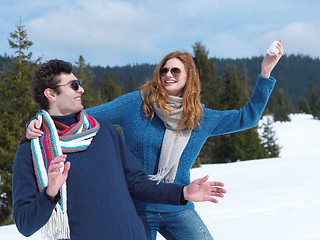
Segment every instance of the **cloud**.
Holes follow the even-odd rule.
[[[81,53],[98,54],[116,54],[116,49],[120,49],[125,52],[144,54],[148,55],[149,53],[154,51],[154,45],[152,42],[152,37],[148,33],[154,31],[153,19],[150,12],[142,5],[133,6],[130,2],[112,1],[101,1],[97,0],[87,1],[82,0],[75,4],[66,7],[53,9],[26,23],[31,39],[37,39],[42,49],[51,49],[57,54],[61,54],[72,51]]]
[[[233,58],[239,58],[252,56],[257,55],[257,49],[255,49],[255,46],[251,43],[253,42],[242,38],[235,38],[234,34],[223,32],[225,33],[220,33],[216,35],[212,41],[209,40],[209,44],[207,46],[209,50],[210,48],[210,55],[215,57],[222,58],[228,58],[226,57]]]
[[[319,20],[315,20],[311,22],[297,22],[291,23],[281,29],[277,31],[273,31],[265,34],[255,41],[259,44],[265,44],[266,42],[270,43],[275,40],[282,40],[283,45],[284,47],[285,53],[290,54],[298,54],[298,53],[311,56],[312,57],[320,57],[320,28],[319,30],[320,18]]]
[[[35,42],[31,49],[33,56],[43,56],[45,60],[52,58],[60,58],[73,62],[81,55],[92,64],[109,65],[122,65],[130,63],[155,63],[168,53],[175,50],[186,50],[192,53],[192,45],[198,41],[206,45],[210,56],[237,58],[263,55],[271,42],[282,38],[286,53],[299,53],[320,56],[319,37],[319,31],[317,27],[320,23],[317,11],[320,1],[311,0],[307,6],[304,2],[284,0],[280,2],[274,0],[266,1],[245,0],[241,1],[231,0],[227,1],[219,0],[175,0],[164,0],[160,2],[156,0],[58,0],[52,1],[32,0],[32,4],[21,0],[17,0],[13,6],[0,2],[0,8],[5,5],[5,15],[0,16],[0,29],[1,39],[0,46],[4,53],[8,47],[7,40],[2,33],[6,33],[8,37],[18,22],[20,12],[30,40]],[[299,9],[299,14],[294,13]]]

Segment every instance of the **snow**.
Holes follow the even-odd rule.
[[[313,119],[311,115],[301,114],[290,115],[291,122],[275,122],[272,129],[276,131],[277,143],[282,146],[281,153],[279,158],[248,161],[214,165],[203,165],[199,168],[190,170],[192,179],[199,178],[209,174],[211,180],[223,181],[228,192],[224,198],[219,200],[219,204],[209,203],[196,203],[196,209],[208,228],[215,240],[320,240],[320,152],[318,136],[320,132],[320,121]],[[14,225],[0,227],[0,240],[20,240],[24,239],[37,240],[41,239],[39,231],[31,237],[26,238],[19,234]],[[159,235],[157,239],[165,239]],[[266,119],[262,119],[261,123]]]

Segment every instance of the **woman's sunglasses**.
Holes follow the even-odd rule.
[[[163,68],[160,68],[160,76],[162,77],[166,75],[169,71],[170,70],[171,74],[175,77],[179,77],[181,75],[181,71],[180,69],[175,67],[170,69],[169,69],[165,67],[161,67]]]
[[[72,81],[62,85],[58,85],[59,87],[61,86],[65,86],[70,84],[70,86],[71,86],[73,90],[77,91],[79,88],[80,87],[82,87],[82,82],[79,80],[72,80]]]

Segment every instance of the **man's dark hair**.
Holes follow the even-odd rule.
[[[54,90],[58,95],[61,92],[58,85],[60,81],[58,76],[62,73],[68,74],[72,73],[72,64],[68,62],[61,60],[54,59],[46,62],[40,65],[37,69],[33,71],[30,89],[33,100],[38,104],[41,109],[48,110],[49,108],[49,103],[47,98],[44,94],[44,89],[50,88]]]

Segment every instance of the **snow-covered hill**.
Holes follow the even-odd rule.
[[[203,165],[199,168],[191,170],[192,180],[209,174],[211,180],[223,181],[228,192],[224,198],[220,200],[218,204],[208,203],[196,203],[196,209],[208,227],[215,240],[316,240],[320,240],[320,121],[313,119],[311,115],[297,114],[299,115],[291,115],[291,122],[277,122],[272,125],[278,139],[278,144],[282,146],[280,158],[257,160],[215,165]],[[0,227],[0,240],[20,240],[25,239],[40,240],[40,232],[29,238],[24,237],[17,232],[15,225]],[[160,235],[157,239],[164,239]]]

